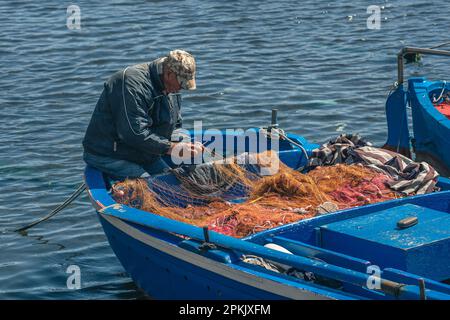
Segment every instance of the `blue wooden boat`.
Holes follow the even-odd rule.
[[[417,160],[423,160],[432,164],[443,176],[450,176],[450,120],[433,106],[433,97],[439,102],[443,100],[443,94],[450,89],[450,84],[445,81],[430,81],[423,77],[414,77],[407,80],[407,90],[404,86],[403,66],[405,58],[412,55],[423,54],[450,56],[450,51],[430,49],[406,47],[399,52],[397,57],[398,63],[398,80],[386,103],[386,112],[388,127],[388,137],[385,148],[397,151],[409,157],[413,154]],[[410,136],[408,120],[408,109],[411,109],[413,135]]]
[[[110,181],[104,174],[89,166],[85,169],[85,180],[90,198],[96,210],[109,242],[118,258],[135,283],[153,298],[164,299],[370,299],[427,299],[446,300],[450,298],[450,180],[445,178],[439,179],[440,192],[383,202],[328,214],[267,230],[242,239],[238,239],[200,228],[116,203],[109,193]],[[281,140],[279,156],[284,163],[293,168],[298,168],[306,164],[305,150],[308,155],[318,145],[309,142],[300,136],[289,134],[290,141]],[[260,257],[266,261],[289,267],[303,274],[312,273],[314,278],[303,279],[292,273],[279,273],[254,264],[246,263],[241,259],[243,255]],[[168,174],[154,178],[172,184],[178,184],[172,175]],[[398,228],[398,222],[404,222],[405,218],[414,220],[416,224],[402,229]],[[236,139],[229,136],[224,132],[224,139]]]

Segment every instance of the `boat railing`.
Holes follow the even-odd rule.
[[[410,54],[424,54],[442,56],[450,56],[450,51],[434,49],[430,48],[408,47],[403,47],[397,55],[397,59],[398,77],[397,85],[399,85],[403,84],[404,80],[404,65],[405,55]]]

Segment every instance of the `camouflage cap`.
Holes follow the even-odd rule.
[[[193,56],[189,53],[185,51],[181,50],[172,50],[169,54],[165,60],[167,66],[177,75],[177,79],[182,89],[191,90],[196,90],[195,75],[196,69],[195,60]]]

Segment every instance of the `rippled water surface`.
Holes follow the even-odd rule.
[[[71,194],[82,180],[83,165],[81,141],[104,81],[114,72],[128,65],[152,60],[175,48],[182,48],[195,54],[198,66],[197,90],[183,95],[183,112],[185,127],[191,127],[194,120],[203,120],[206,127],[227,128],[260,126],[269,123],[271,107],[280,109],[279,122],[284,129],[321,143],[342,132],[359,132],[377,145],[383,143],[386,135],[384,104],[387,93],[396,76],[396,52],[405,45],[429,47],[448,40],[450,1],[335,1],[199,1],[109,1],[74,1],[81,9],[81,31],[69,30],[66,26],[66,1],[0,1],[0,210],[0,298],[61,299],[129,299],[145,297],[126,274],[110,248],[93,209],[84,195],[62,213],[30,230],[25,236],[10,231],[49,212]],[[408,67],[408,71],[436,78],[445,78],[449,69],[443,58],[426,58],[422,66]],[[73,263],[81,268],[82,289],[73,291],[66,288],[66,268]],[[369,30],[366,25],[367,5],[381,4],[381,30]]]

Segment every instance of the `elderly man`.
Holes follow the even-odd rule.
[[[83,142],[85,162],[117,179],[143,177],[163,172],[169,166],[161,159],[162,155],[174,155],[175,143],[170,139],[174,130],[181,127],[180,102],[180,97],[178,93],[181,89],[192,90],[196,89],[195,76],[196,69],[194,57],[186,51],[174,50],[166,56],[153,61],[128,67],[114,74],[104,85],[103,91],[98,101],[87,129]],[[194,155],[201,151],[201,145],[179,142],[182,150],[189,150]]]

